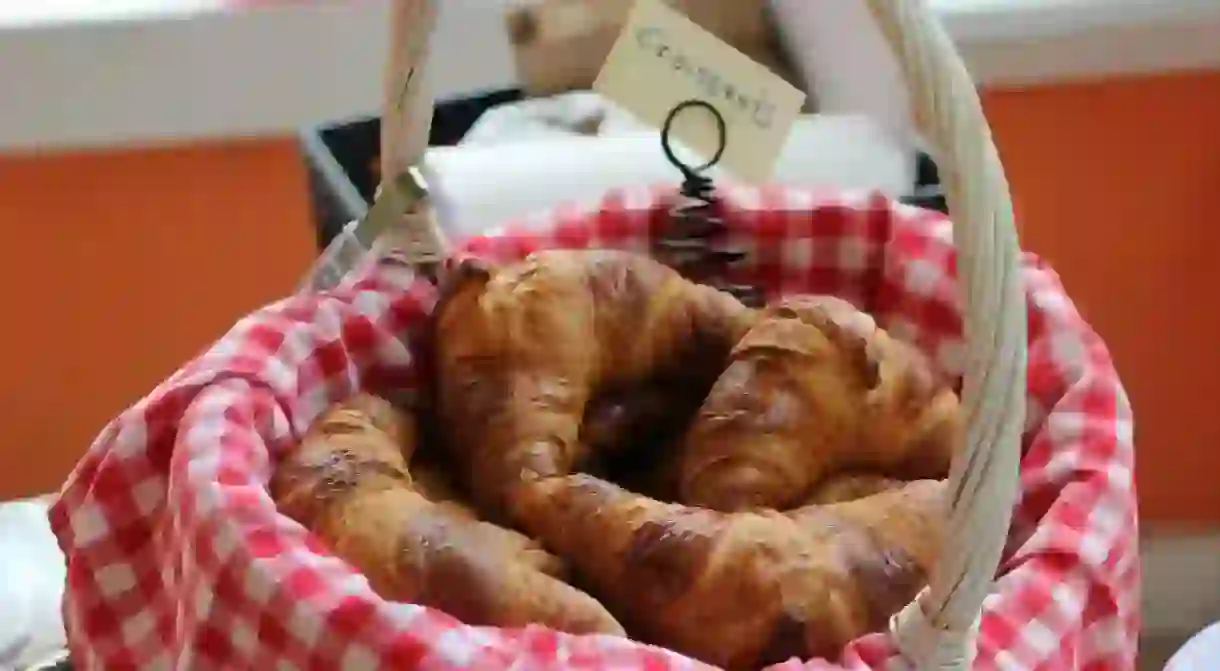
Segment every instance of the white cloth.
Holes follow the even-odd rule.
[[[60,609],[66,573],[64,557],[51,531],[47,518],[47,503],[39,500],[24,500],[0,504],[0,671],[23,668],[46,659],[66,646],[64,627]]]
[[[423,167],[448,237],[454,241],[565,203],[592,203],[611,189],[680,182],[680,173],[663,157],[659,133],[593,92],[579,92],[496,107],[484,114],[459,146],[431,148],[426,154]],[[893,197],[909,194],[914,182],[914,152],[897,143],[872,120],[858,116],[807,115],[799,118],[778,159],[772,181],[779,184],[839,190],[877,190]],[[710,175],[727,184],[733,180],[715,168]]]

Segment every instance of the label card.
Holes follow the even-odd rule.
[[[727,137],[720,165],[741,181],[760,184],[770,178],[775,162],[806,97],[804,93],[658,0],[637,0],[594,85],[596,91],[659,129],[672,109],[686,100],[698,99],[713,105],[725,119]],[[681,111],[671,126],[671,137],[708,159],[716,152],[719,140],[715,120],[707,110],[696,107]]]

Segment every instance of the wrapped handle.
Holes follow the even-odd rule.
[[[419,163],[426,149],[433,113],[434,102],[426,70],[430,49],[430,39],[438,17],[438,2],[434,0],[395,0],[391,5],[389,54],[384,75],[380,155],[380,174],[387,180],[403,174]]]
[[[919,669],[967,669],[973,657],[975,628],[985,598],[990,591],[1007,538],[1017,494],[1021,436],[1024,428],[1027,360],[1027,307],[1019,270],[1020,252],[1008,184],[971,78],[945,30],[927,8],[925,0],[865,0],[896,55],[910,91],[917,128],[932,145],[940,169],[953,226],[967,355],[962,401],[969,421],[964,444],[953,464],[950,486],[953,497],[947,542],[926,591],[891,623],[901,651]]]
[[[428,187],[418,167],[427,148],[434,103],[427,66],[432,35],[438,16],[439,0],[392,0],[390,7],[389,55],[384,75],[379,158],[381,179],[373,203],[363,218],[349,223],[327,246],[297,290],[305,292],[324,290],[336,285],[352,270],[368,263],[371,258],[394,259],[436,281],[447,242],[433,215]]]
[[[435,0],[396,0],[391,4],[389,51],[384,79],[380,139],[380,173],[383,178],[366,224],[369,229],[363,236],[372,247],[373,239],[388,252],[402,254],[406,263],[421,268],[427,275],[433,275],[445,250],[446,242],[432,212],[427,185],[419,170],[428,142],[434,104],[428,66],[431,38],[438,17],[439,3]]]

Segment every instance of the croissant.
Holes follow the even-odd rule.
[[[367,577],[373,590],[386,599],[415,603],[439,609],[469,624],[514,627],[537,623],[572,633],[624,634],[621,626],[595,599],[547,573],[555,571],[556,560],[523,535],[477,520],[470,509],[455,501],[431,501],[418,490],[406,465],[415,441],[415,423],[381,399],[362,394],[325,412],[277,467],[270,489],[282,512],[303,524]]]
[[[835,657],[850,640],[883,627],[888,618],[918,594],[943,541],[944,481],[917,481],[865,498],[832,505],[803,507],[787,513],[768,511],[728,513],[659,502],[584,473],[534,482],[528,499],[531,534],[570,561],[590,587],[638,638],[730,670],[757,668],[794,657]]]
[[[446,510],[448,514],[468,520],[479,520],[479,515],[459,493],[448,475],[436,465],[412,463],[410,467],[413,488],[425,499]],[[562,559],[544,550],[539,543],[518,532],[493,524],[487,523],[480,526],[481,532],[497,542],[508,553],[527,566],[546,574],[562,579],[567,577],[567,568]]]
[[[844,301],[828,297],[794,297],[765,308],[760,320],[734,347],[727,368],[713,386],[679,447],[678,486],[680,501],[726,511],[766,508],[786,509],[805,500],[814,485],[828,475],[852,468],[883,472],[906,479],[945,477],[962,428],[955,392],[934,378],[928,361],[912,347],[889,337],[869,316]]]
[[[904,481],[879,475],[867,474],[843,474],[830,477],[815,487],[813,493],[805,500],[804,505],[822,505],[847,502],[875,495],[884,492],[899,489],[905,485]]]
[[[523,261],[497,270],[467,259],[450,272],[437,307],[434,332],[436,396],[447,442],[470,468],[469,482],[482,510],[504,511],[513,522],[522,522],[517,510],[522,489],[532,479],[568,474],[588,462],[591,450],[580,438],[581,422],[590,401],[598,393],[655,378],[682,380],[689,388],[708,388],[722,369],[730,348],[757,318],[755,312],[724,292],[685,280],[674,270],[641,255],[616,251],[546,251],[533,253]]]

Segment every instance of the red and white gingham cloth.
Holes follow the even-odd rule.
[[[282,300],[241,320],[225,337],[109,425],[73,472],[50,516],[69,565],[64,609],[71,649],[79,669],[437,669],[643,669],[658,671],[707,668],[670,652],[611,637],[575,637],[538,627],[509,631],[465,626],[438,611],[380,600],[361,577],[294,522],[279,515],[265,487],[276,459],[326,406],[360,389],[384,390],[412,384],[408,337],[435,300],[431,288],[392,263],[382,261],[332,291]],[[1105,346],[1078,314],[1052,271],[1031,255],[1024,256],[1024,277],[1029,303],[1029,411],[1021,473],[1021,495],[1002,575],[981,619],[976,669],[1113,671],[1134,668],[1140,596],[1131,410]],[[735,280],[759,283],[777,293],[833,293],[864,306],[895,334],[923,346],[947,371],[961,373],[962,350],[950,226],[945,218],[870,195],[839,196],[778,189],[728,191],[726,209],[734,244],[751,252]],[[650,191],[611,193],[596,211],[567,210],[466,244],[470,253],[509,259],[543,247],[615,247],[645,251],[648,235],[665,221],[665,199]],[[781,669],[903,669],[886,634],[873,634],[851,644],[836,666],[824,661],[788,662]]]

